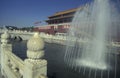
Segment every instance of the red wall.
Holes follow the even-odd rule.
[[[57,26],[46,26],[42,27],[44,26],[40,27],[36,27],[35,26],[34,31],[43,32],[49,34],[53,34],[54,35],[56,33],[66,33],[68,30],[70,26],[66,25],[59,25],[59,27],[58,25],[56,29],[55,27]],[[68,26],[67,27],[67,28],[64,27]]]

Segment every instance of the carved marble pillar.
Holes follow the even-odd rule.
[[[1,35],[1,39],[2,45],[6,46],[5,45],[9,42],[10,36],[10,34],[6,31]]]
[[[27,50],[28,48],[27,53],[27,57],[29,58],[25,59],[24,63],[25,61],[25,68],[23,78],[47,78],[46,74],[47,76],[47,61],[44,59],[41,58],[44,56],[44,49],[43,51],[44,47],[44,42],[40,36],[39,33],[35,33],[33,37],[29,40],[28,39],[27,46]],[[44,77],[41,76],[45,75],[44,76]]]
[[[5,63],[7,58],[5,58],[5,50],[7,45],[9,41],[10,36],[6,30],[1,36],[1,57],[0,55],[1,59],[1,72],[3,76],[3,73],[4,67],[6,63]]]

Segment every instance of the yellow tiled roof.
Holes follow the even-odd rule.
[[[81,7],[71,9],[58,12],[57,12],[51,16],[48,17],[52,17],[60,15],[65,14],[73,12],[77,12],[75,11],[80,10],[89,5],[87,3],[86,5],[80,6]]]
[[[57,12],[53,15],[59,15],[68,13],[77,11],[78,8],[74,8],[74,9],[67,10],[59,12]]]
[[[53,15],[48,17],[58,16],[59,15],[68,13],[77,11],[77,10],[82,8],[83,7],[79,8],[75,8],[63,11],[57,12]]]

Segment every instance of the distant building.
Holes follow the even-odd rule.
[[[11,30],[16,30],[19,29],[15,26],[5,26],[6,29]]]
[[[51,34],[62,33],[66,33],[68,30],[70,26],[70,22],[72,22],[72,20],[76,11],[78,10],[78,8],[72,8],[74,9],[64,10],[66,11],[57,12],[54,14],[48,17],[48,21],[47,19],[46,21],[48,25],[42,26],[38,26],[34,27],[34,31],[37,31],[46,33]],[[82,7],[80,8],[79,9],[80,9],[84,8]]]
[[[51,16],[48,17],[48,20],[45,21],[49,24],[55,24],[66,23],[70,23],[71,22],[73,17],[74,17],[74,15],[78,8],[74,8],[74,9],[67,10],[59,12],[57,12]]]

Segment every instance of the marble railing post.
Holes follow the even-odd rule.
[[[27,53],[27,57],[29,58],[25,59],[24,63],[25,61],[25,67],[24,65],[25,68],[23,76],[23,78],[47,78],[47,61],[44,59],[41,58],[44,56],[44,49],[43,51],[44,47],[44,43],[39,34],[37,33],[35,33],[33,37],[29,40],[28,39],[27,46],[27,50],[28,48]]]
[[[4,67],[6,63],[5,64],[6,59],[5,56],[4,51],[8,45],[9,40],[10,36],[7,31],[5,32],[1,35],[1,72],[3,76],[5,74],[3,73]]]

